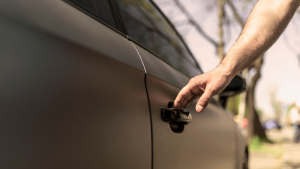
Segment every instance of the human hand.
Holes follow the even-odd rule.
[[[201,75],[197,76],[193,77],[195,78],[190,79],[189,83],[179,92],[174,102],[174,108],[182,109],[187,107],[189,104],[195,100],[200,97],[200,98],[195,108],[197,112],[200,112],[204,110],[207,106],[210,100],[213,96],[222,92],[231,81],[234,76],[230,71],[230,73],[226,73],[226,71],[220,67],[217,67],[211,71]]]

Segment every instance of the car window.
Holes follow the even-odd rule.
[[[164,61],[170,65],[184,74],[190,77],[195,75],[195,70],[198,70],[197,65],[192,57],[174,30],[160,12],[154,7],[152,3],[147,0],[117,0],[121,13],[123,21],[126,27],[129,36],[155,54]]]
[[[103,21],[109,25],[115,28],[116,28],[116,26],[114,20],[108,0],[69,0],[80,7],[85,11]]]

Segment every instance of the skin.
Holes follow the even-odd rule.
[[[213,96],[222,92],[231,81],[235,75],[247,67],[252,62],[272,46],[282,33],[287,26],[300,4],[300,0],[259,0],[253,9],[238,39],[229,51],[219,66],[211,71],[201,75],[196,76],[190,80],[188,84],[179,92],[174,102],[174,107],[180,109],[186,108],[190,103],[199,98],[196,108],[196,112],[202,112],[207,106],[210,100]]]

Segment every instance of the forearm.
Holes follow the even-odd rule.
[[[236,42],[229,51],[226,56],[222,62],[219,66],[220,67],[233,78],[237,73],[241,71],[245,68],[267,50],[277,40],[284,30],[293,16],[300,4],[300,0],[259,0],[253,9],[248,19],[240,36]]]
[[[217,68],[211,71],[192,78],[189,82],[178,94],[174,102],[174,107],[180,109],[184,108],[200,96],[197,104],[196,109],[199,112],[203,111],[208,105],[210,100],[213,96],[222,92],[236,74],[245,68],[256,59],[272,45],[280,36],[300,4],[300,0],[259,0],[250,15],[240,36],[221,63]]]

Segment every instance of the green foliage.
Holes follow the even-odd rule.
[[[260,109],[256,109],[258,115],[261,116],[263,114],[263,110]]]
[[[263,143],[273,143],[271,140],[267,139],[263,139],[257,136],[255,136],[251,141],[249,147],[250,149],[254,150],[258,150],[263,148]]]
[[[240,94],[233,96],[228,98],[228,99],[227,103],[226,108],[232,112],[232,113],[236,115],[238,114],[239,106],[240,98]]]
[[[259,153],[270,154],[278,156],[282,156],[283,155],[283,151],[282,149],[275,146],[271,140],[266,139],[262,139],[256,136],[250,141],[249,148],[250,152],[255,152]]]
[[[262,145],[262,141],[259,137],[255,136],[251,141],[249,145],[249,149],[252,150],[257,150],[261,149]]]

